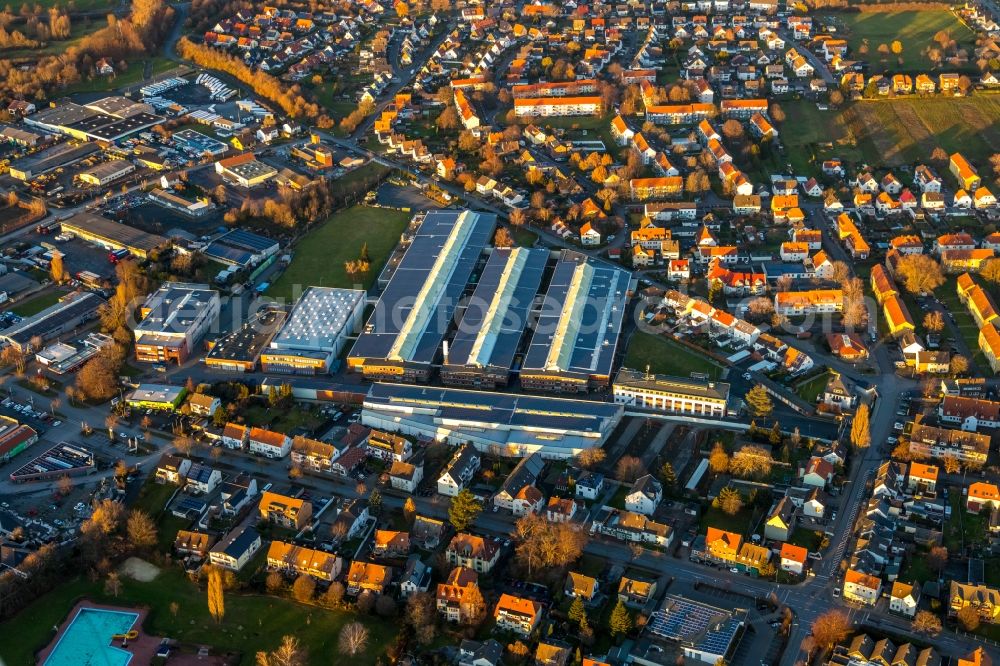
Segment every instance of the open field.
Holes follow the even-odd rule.
[[[802,399],[811,404],[815,404],[818,397],[829,381],[831,376],[829,372],[825,372],[795,386],[795,391]]]
[[[399,241],[400,236],[410,218],[410,214],[394,210],[357,206],[336,213],[325,223],[308,234],[295,245],[293,262],[280,278],[273,283],[266,294],[272,297],[293,298],[293,285],[351,288],[360,284],[366,289],[373,283],[390,253]],[[367,275],[355,277],[347,275],[345,261],[358,259],[363,243],[367,244],[372,266]]]
[[[16,314],[22,317],[26,317],[31,316],[57,303],[65,293],[61,291],[54,290],[32,298],[16,305],[10,309]]]
[[[872,73],[884,71],[929,72],[934,64],[922,51],[933,42],[934,35],[940,31],[945,31],[957,42],[959,49],[965,48],[971,55],[975,34],[968,28],[951,11],[932,9],[918,11],[870,11],[855,13],[840,13],[821,17],[822,21],[832,23],[845,33],[850,48],[848,58],[869,61]],[[890,53],[884,61],[877,51],[881,43],[890,46],[893,40],[899,40],[903,48],[901,53],[902,65],[898,64],[896,55]],[[868,54],[862,54],[859,50],[867,42]],[[946,71],[954,71],[956,67],[946,66]]]
[[[637,331],[631,338],[623,366],[644,371],[648,364],[649,372],[687,378],[692,373],[703,373],[714,379],[719,379],[722,369],[707,358],[689,349],[662,337]]]
[[[189,643],[209,645],[221,650],[242,652],[241,664],[254,664],[256,651],[276,648],[283,635],[294,634],[309,651],[311,664],[329,664],[331,654],[335,654],[339,631],[345,623],[358,619],[370,629],[371,639],[367,651],[352,660],[357,666],[374,663],[376,655],[385,649],[396,629],[391,623],[368,617],[358,617],[351,611],[322,609],[272,597],[226,593],[224,622],[216,624],[209,616],[204,592],[176,569],[166,569],[152,582],[142,583],[122,576],[122,593],[117,599],[103,593],[103,582],[92,582],[84,578],[73,580],[44,595],[10,621],[0,624],[0,635],[18,639],[0,641],[0,658],[8,664],[34,664],[33,655],[50,641],[53,635],[52,627],[61,623],[76,600],[83,597],[102,603],[133,607],[146,606],[151,610],[143,630],[153,635],[167,636]],[[179,610],[175,617],[169,610],[171,602],[177,602]]]
[[[805,100],[781,103],[788,118],[782,126],[782,140],[786,148],[787,158],[798,174],[813,169],[825,158],[837,157],[854,164],[863,162],[893,166],[927,161],[935,147],[939,146],[949,153],[960,151],[984,169],[990,155],[1000,151],[1000,96],[976,95],[968,98],[903,98],[857,101],[840,110],[819,111],[814,103]]]

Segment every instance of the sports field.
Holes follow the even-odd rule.
[[[272,297],[291,298],[309,286],[352,288],[360,285],[366,289],[373,283],[411,217],[410,213],[389,209],[356,206],[336,213],[326,222],[300,240],[294,247],[294,258],[290,266],[269,288],[267,295]],[[363,243],[368,243],[370,270],[366,275],[348,276],[344,263],[359,258]],[[293,285],[300,285],[297,291]]]
[[[922,11],[868,11],[856,13],[841,13],[820,17],[824,24],[833,23],[848,41],[850,59],[860,59],[870,63],[872,72],[888,71],[927,72],[933,67],[933,62],[924,51],[929,46],[936,46],[932,40],[939,31],[947,32],[959,50],[964,49],[971,55],[976,36],[951,11],[931,9]],[[878,47],[883,43],[889,48],[894,40],[899,40],[903,48],[900,56],[890,53],[884,58],[878,53]],[[863,44],[868,46],[868,54],[860,53]],[[946,71],[956,71],[956,66],[949,66]],[[902,58],[902,66],[898,64],[897,57]],[[966,64],[961,68],[968,69],[970,65]]]

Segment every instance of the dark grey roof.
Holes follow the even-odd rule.
[[[555,372],[584,377],[595,376],[610,376],[625,313],[632,278],[629,272],[592,260],[577,252],[563,251],[557,264],[545,295],[529,348],[525,356],[522,371]]]
[[[532,249],[519,248],[514,250],[504,249],[494,250],[469,301],[455,337],[450,347],[448,365],[511,368],[518,346],[527,324],[529,310],[540,288],[549,252],[544,248]]]
[[[484,250],[490,241],[496,222],[496,215],[464,211],[443,210],[428,212],[390,280],[363,332],[358,338],[350,354],[355,359],[390,359],[427,364],[435,361],[460,299]]]
[[[691,379],[664,375],[651,374],[628,368],[622,368],[618,373],[614,381],[614,385],[659,392],[664,392],[696,397],[727,401],[729,397],[730,387],[728,383]]]

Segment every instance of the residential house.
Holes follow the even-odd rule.
[[[220,470],[209,467],[209,466],[196,463],[191,465],[186,479],[185,490],[190,493],[197,494],[207,494],[213,492],[222,480],[222,475]]]
[[[478,574],[471,569],[459,566],[452,569],[445,582],[438,584],[436,594],[436,607],[439,613],[449,622],[466,622],[477,614],[477,609],[469,605],[468,601],[463,602],[470,589],[478,586]]]
[[[170,483],[178,485],[182,484],[186,479],[192,463],[189,459],[167,454],[161,457],[155,472],[155,478],[158,483]]]
[[[438,493],[447,496],[454,496],[470,483],[475,473],[480,467],[480,455],[471,444],[466,444],[458,449],[438,479],[437,484]]]
[[[566,498],[559,498],[554,496],[549,499],[545,509],[545,516],[548,521],[553,522],[566,523],[571,522],[576,512],[577,505],[574,500]]]
[[[418,460],[414,458],[414,462],[406,462],[394,461],[389,470],[390,483],[393,488],[413,494],[423,479],[423,463],[422,459]]]
[[[783,542],[779,553],[780,561],[780,570],[799,575],[803,575],[808,556],[808,552],[806,548]]]
[[[238,531],[234,530],[213,546],[209,553],[209,558],[212,564],[234,571],[240,571],[259,549],[262,543],[259,533],[253,527],[246,527]]]
[[[413,454],[412,445],[408,439],[398,435],[377,430],[371,430],[365,443],[368,455],[386,462],[406,462]]]
[[[445,556],[448,562],[456,566],[461,566],[469,568],[479,573],[489,573],[498,560],[500,552],[499,543],[493,539],[460,532],[453,537],[445,552]]]
[[[404,532],[392,530],[376,530],[374,536],[373,551],[373,556],[381,558],[401,558],[408,555],[410,550],[410,536],[408,532]]]
[[[657,581],[654,579],[646,579],[634,577],[634,575],[623,575],[620,579],[617,593],[618,599],[628,606],[639,607],[643,607],[653,599],[656,593],[657,587]]]
[[[525,637],[529,636],[540,622],[543,608],[541,604],[531,599],[527,599],[504,593],[500,597],[495,607],[494,614],[496,626],[503,630],[511,631]]]
[[[232,423],[227,423],[224,427],[221,438],[221,444],[229,449],[242,450],[246,445],[248,440],[250,429],[243,425]]]
[[[878,577],[848,568],[844,575],[843,596],[846,600],[872,606],[876,603],[881,593],[882,581]]]
[[[360,499],[353,499],[345,503],[340,509],[331,527],[331,532],[341,541],[347,541],[359,535],[366,526],[370,518],[368,502]]]
[[[284,434],[256,427],[252,427],[248,435],[249,449],[250,453],[260,455],[269,458],[283,458],[289,454],[291,450],[291,438]]]
[[[891,589],[889,607],[890,612],[896,613],[910,618],[914,617],[918,609],[921,592],[921,588],[919,583],[910,584],[899,581],[894,581]]]
[[[386,592],[392,579],[393,568],[373,563],[356,560],[351,563],[346,579],[346,590],[349,595],[356,596],[364,592],[380,595]]]
[[[970,607],[977,611],[981,621],[990,624],[997,624],[1000,620],[1000,590],[983,585],[965,584],[951,580],[948,598],[948,617],[955,617],[962,609]]]
[[[206,557],[215,540],[210,534],[195,531],[183,530],[179,530],[176,535],[173,547],[175,552],[181,556],[192,556],[196,559],[200,560]]]
[[[977,514],[986,509],[992,511],[996,511],[1000,506],[1000,487],[993,483],[978,481],[971,484],[968,489],[965,505],[966,509],[969,513]]]
[[[662,485],[652,475],[646,474],[635,481],[625,499],[626,510],[648,516],[652,515],[662,500]]]
[[[291,576],[307,575],[321,581],[331,581],[340,575],[343,565],[343,560],[334,553],[330,553],[276,540],[271,542],[267,554],[267,565],[269,570],[281,572]]]
[[[542,494],[534,485],[541,474],[545,464],[540,454],[536,452],[520,460],[501,486],[500,490],[494,495],[493,502],[495,507],[510,510],[515,515],[519,516],[540,511],[543,505],[544,498]]]
[[[765,523],[765,538],[784,542],[788,540],[794,530],[794,506],[787,496],[779,499],[772,507]]]
[[[598,584],[595,578],[576,572],[568,572],[564,587],[564,595],[573,598],[578,597],[588,602],[593,600],[598,591]]]
[[[576,497],[588,500],[596,500],[604,490],[604,476],[600,472],[588,471],[584,471],[576,481],[575,487]]]

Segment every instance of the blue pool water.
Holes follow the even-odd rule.
[[[111,645],[113,635],[126,633],[132,628],[138,618],[138,614],[134,613],[81,608],[42,666],[125,666],[131,659],[132,653]]]

